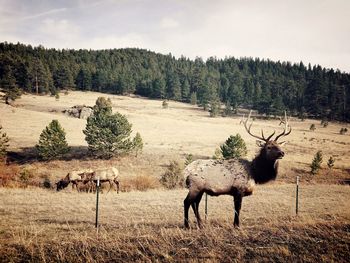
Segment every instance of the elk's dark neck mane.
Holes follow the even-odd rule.
[[[251,175],[254,180],[257,184],[261,184],[266,183],[276,178],[278,173],[278,160],[270,160],[266,159],[263,148],[258,155],[252,160],[251,165]]]

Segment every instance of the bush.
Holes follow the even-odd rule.
[[[36,147],[39,157],[44,160],[50,160],[61,157],[68,152],[69,152],[70,148],[68,146],[65,136],[65,132],[57,120],[52,120],[52,122],[44,129],[40,135],[39,141]]]
[[[182,173],[182,168],[178,162],[176,161],[172,161],[168,167],[166,172],[161,176],[160,181],[162,185],[169,189],[174,189],[174,188],[183,186],[183,181],[184,181]]]
[[[222,150],[220,148],[216,148],[216,149],[213,156],[211,157],[216,160],[220,160],[224,158],[223,157]]]
[[[329,124],[329,122],[327,120],[323,119],[322,118],[321,123],[322,127],[326,128]]]
[[[44,177],[43,183],[43,187],[47,189],[51,189],[52,187],[52,185],[50,179],[46,177],[45,179]]]
[[[0,161],[1,161],[6,157],[7,151],[9,144],[9,139],[7,135],[7,134],[2,131],[2,127],[0,124]]]
[[[226,141],[223,145],[220,146],[221,151],[222,155],[225,159],[237,158],[244,157],[247,153],[247,149],[246,145],[244,141],[239,134],[236,134],[236,136],[231,135]]]
[[[341,128],[340,132],[338,132],[342,135],[343,135],[348,132],[348,129],[346,128]]]
[[[315,131],[316,129],[316,128],[315,124],[311,124],[309,129],[312,131]]]
[[[143,148],[143,143],[142,138],[140,134],[140,133],[137,132],[133,140],[132,145],[133,143],[133,148],[135,152],[136,157],[140,151],[141,153]]]
[[[331,155],[330,158],[328,160],[327,165],[329,169],[332,169],[334,166],[335,160]]]
[[[185,165],[186,166],[193,162],[193,155],[192,154],[188,154],[187,156],[186,154]]]
[[[211,100],[210,107],[210,117],[217,117],[219,115],[220,111],[220,105],[219,101],[215,100],[213,100],[212,102]]]
[[[321,169],[321,166],[323,159],[322,151],[318,151],[315,155],[313,160],[310,166],[311,170],[311,173],[314,175],[318,173],[319,169]]]
[[[169,106],[167,101],[165,99],[162,103],[162,105],[163,109],[167,109],[168,107]]]
[[[87,120],[86,128],[83,132],[86,136],[85,138],[87,142],[90,153],[95,157],[110,158],[117,155],[131,151],[133,147],[133,143],[130,139],[131,129],[132,125],[130,124],[125,116],[119,113],[112,114],[112,108],[110,99],[106,99],[101,97],[97,99],[96,104],[93,109],[93,113]]]

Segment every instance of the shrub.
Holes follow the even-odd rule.
[[[40,135],[39,141],[36,147],[39,157],[44,160],[50,160],[61,157],[68,152],[69,152],[70,148],[68,146],[65,136],[65,132],[57,120],[52,120],[52,122],[44,129]]]
[[[213,156],[212,157],[213,159],[218,160],[223,159],[223,157],[222,150],[220,148],[216,148],[216,149]]]
[[[219,115],[220,111],[220,104],[217,100],[213,100],[212,102],[211,100],[210,107],[210,117],[217,117]]]
[[[188,154],[187,156],[186,154],[185,165],[186,166],[193,162],[193,155],[192,154]]]
[[[143,148],[143,143],[142,138],[140,134],[140,133],[137,132],[133,140],[132,145],[133,143],[133,148],[135,152],[136,157],[140,151],[141,153]]]
[[[327,165],[329,169],[332,169],[334,166],[335,160],[331,155],[327,162]]]
[[[50,179],[46,177],[45,179],[44,177],[43,183],[43,187],[47,189],[51,189],[52,187]]]
[[[322,127],[326,128],[329,124],[329,122],[327,120],[323,119],[322,118],[321,123]]]
[[[93,109],[93,113],[87,120],[87,124],[85,130],[82,132],[86,135],[85,139],[88,144],[88,148],[91,154],[96,157],[109,158],[120,154],[129,152],[133,147],[133,143],[130,139],[131,129],[132,125],[130,124],[125,116],[119,113],[112,114],[112,108],[110,99],[106,99],[101,97],[97,99],[96,104]]]
[[[342,135],[345,135],[343,134],[347,133],[348,129],[346,128],[341,128],[340,132],[338,132]]]
[[[315,124],[311,124],[309,129],[312,131],[315,131],[316,129],[316,128]]]
[[[311,170],[311,172],[313,175],[317,174],[317,173],[321,167],[321,166],[323,159],[322,151],[318,151],[315,155],[312,162],[310,166]]]
[[[222,155],[225,159],[236,158],[244,157],[247,153],[247,149],[246,145],[244,141],[239,134],[236,134],[236,136],[231,135],[226,141],[223,145],[220,146],[221,151]]]
[[[34,175],[32,170],[28,168],[25,168],[20,172],[19,177],[19,178],[22,184],[26,187],[29,185],[31,179],[34,178]]]
[[[7,135],[7,134],[2,131],[2,127],[0,124],[0,161],[1,161],[6,157],[7,151],[9,144],[9,139]]]
[[[180,164],[176,161],[172,161],[168,167],[166,172],[161,176],[160,181],[162,185],[169,189],[173,189],[177,187],[183,186],[183,181],[182,168]]]
[[[169,106],[167,101],[165,99],[162,103],[162,105],[163,109],[167,109],[168,107]]]

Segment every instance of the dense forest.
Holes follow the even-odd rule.
[[[296,64],[249,58],[238,58],[230,57],[223,59],[219,59],[212,57],[204,61],[200,57],[193,60],[184,57],[176,58],[170,54],[164,55],[141,49],[132,48],[101,50],[89,50],[47,49],[41,46],[35,47],[22,44],[5,43],[0,43],[0,87],[5,92],[21,91],[28,92],[57,94],[58,90],[67,89],[88,90],[117,94],[136,94],[153,98],[161,98],[194,103],[209,109],[220,103],[225,105],[226,112],[234,111],[238,107],[247,107],[255,109],[264,114],[271,115],[279,115],[282,111],[287,110],[294,116],[312,117],[333,120],[350,121],[350,74],[331,69],[325,69],[318,65],[305,65],[301,62]]]

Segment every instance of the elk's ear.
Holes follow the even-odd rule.
[[[260,140],[256,140],[256,142],[257,146],[262,147],[264,147],[265,144],[266,143]]]

